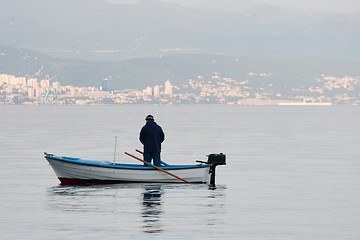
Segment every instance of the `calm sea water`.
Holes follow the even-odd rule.
[[[38,239],[194,239],[295,240],[300,239],[323,240],[359,240],[360,234],[360,108],[347,106],[319,107],[284,107],[268,106],[264,107],[230,106],[64,106],[0,106],[0,213],[0,239],[23,240]],[[43,157],[44,151],[60,155],[114,161],[115,135],[117,140],[116,161],[132,163],[136,161],[123,154],[124,150],[134,153],[139,148],[138,135],[147,114],[153,114],[166,133],[162,159],[171,164],[182,163],[191,164],[198,160],[206,160],[206,154],[224,152],[227,156],[227,165],[217,167],[217,188],[211,191],[207,185],[138,184],[60,187],[55,174]]]

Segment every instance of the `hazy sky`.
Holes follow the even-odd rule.
[[[252,2],[257,4],[260,3],[266,3],[275,5],[279,6],[283,6],[298,7],[306,9],[325,11],[344,12],[360,11],[360,0],[247,0],[248,2]],[[166,2],[176,3],[186,5],[190,5],[201,2],[206,2],[206,0],[160,0]],[[108,0],[113,2],[130,3],[135,2],[140,0]],[[227,1],[221,0],[217,0],[220,2],[225,2]]]

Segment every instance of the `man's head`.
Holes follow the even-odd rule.
[[[147,115],[145,120],[148,122],[153,122],[154,121],[154,117],[151,115]]]

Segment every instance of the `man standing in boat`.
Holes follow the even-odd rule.
[[[165,139],[165,135],[161,127],[154,121],[154,117],[152,115],[148,115],[145,120],[146,120],[146,124],[142,127],[139,138],[141,143],[144,145],[144,161],[151,163],[151,160],[153,160],[155,166],[161,166],[161,160],[160,156],[161,148],[161,144],[164,140]]]

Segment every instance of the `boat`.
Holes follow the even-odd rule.
[[[215,169],[217,165],[225,165],[225,154],[209,154],[207,162],[197,161],[197,164],[189,165],[170,165],[166,164],[160,167],[149,164],[131,164],[117,163],[108,161],[96,160],[89,160],[66,156],[58,156],[54,154],[49,154],[45,152],[44,156],[54,171],[60,181],[61,185],[103,184],[124,183],[208,183],[215,187]],[[132,155],[127,154],[141,161],[144,161]]]

